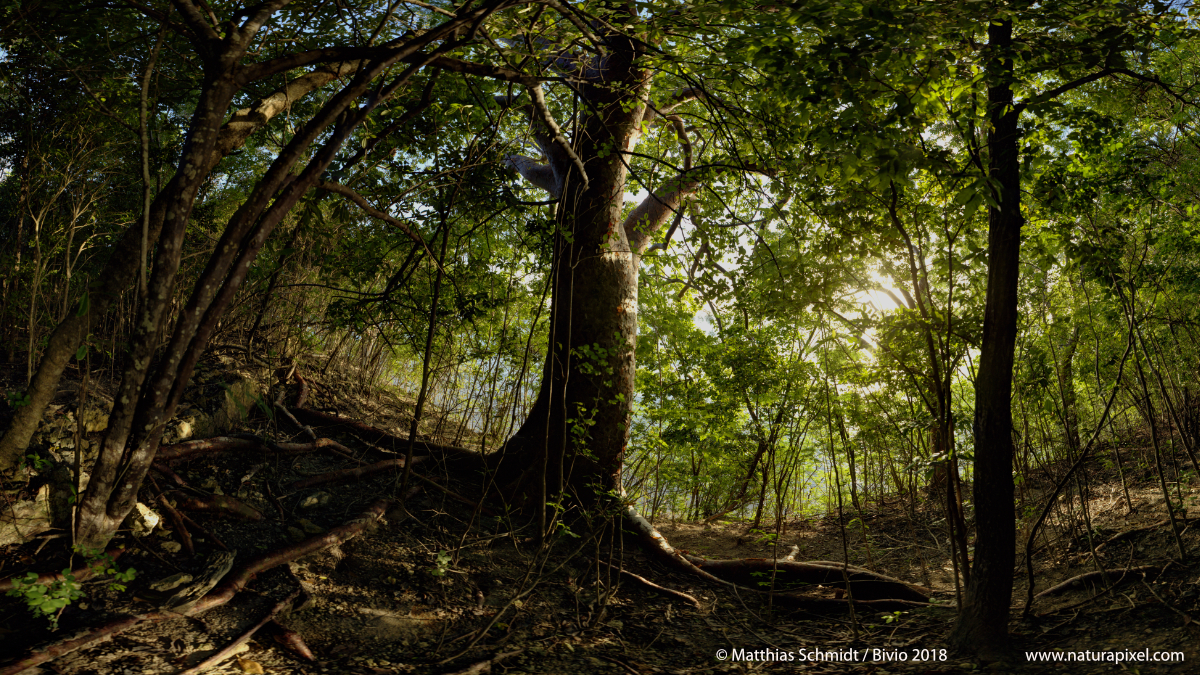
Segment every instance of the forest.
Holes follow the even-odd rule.
[[[0,673],[352,673],[995,672],[1189,672],[1200,655],[1200,533],[1192,528],[1200,502],[1200,17],[1191,2],[964,0],[7,0],[0,4],[0,584]]]

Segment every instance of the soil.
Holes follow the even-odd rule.
[[[1102,548],[1097,557],[1108,569],[1155,565],[1145,579],[1132,575],[1107,594],[1085,587],[1036,600],[1029,618],[1020,618],[1028,579],[1017,568],[1012,633],[1018,656],[1009,662],[983,663],[958,659],[942,650],[955,613],[954,577],[943,522],[932,507],[910,510],[908,499],[871,500],[839,520],[835,513],[787,523],[775,539],[750,530],[747,522],[656,523],[674,547],[713,558],[772,558],[798,547],[797,559],[847,562],[932,588],[934,604],[914,611],[825,615],[768,606],[751,594],[738,594],[663,566],[632,544],[588,536],[587,523],[571,522],[547,543],[538,543],[528,522],[478,511],[442,490],[426,486],[362,535],[261,574],[229,604],[191,618],[150,622],[27,671],[65,675],[175,673],[216,652],[297,588],[306,599],[278,622],[301,637],[317,659],[308,663],[283,647],[267,629],[256,634],[244,651],[207,672],[326,673],[555,673],[588,674],[792,672],[830,673],[1099,672],[1189,673],[1200,663],[1200,565],[1195,562],[1200,533],[1188,526],[1182,540],[1193,557],[1181,564],[1168,524],[1151,527]],[[190,517],[238,553],[235,565],[350,521],[380,497],[400,495],[401,473],[380,474],[359,482],[288,491],[291,481],[353,465],[327,452],[284,457],[242,451],[183,459],[172,467],[195,490],[237,497],[265,515],[256,523],[193,512]],[[193,527],[196,557],[178,550],[179,534],[167,523],[141,538],[123,531],[115,542],[127,546],[117,565],[138,571],[129,591],[112,590],[106,578],[84,582],[85,597],[63,611],[56,633],[15,598],[0,598],[0,654],[6,659],[118,615],[151,612],[146,584],[178,572],[198,573],[215,544]],[[1130,485],[1132,512],[1114,475],[1092,473],[1089,509],[1097,543],[1115,534],[1160,523],[1166,516],[1162,496],[1149,475]],[[396,432],[407,431],[405,400],[353,387],[353,372],[317,377],[307,404]],[[1065,516],[1055,515],[1047,531],[1052,540],[1036,554],[1035,584],[1038,591],[1095,568],[1087,540],[1076,537]],[[0,550],[0,578],[61,569],[70,564],[62,535]],[[1182,664],[1029,663],[1025,650],[1059,651],[1183,651]],[[476,476],[430,458],[415,469],[470,503],[479,492]],[[316,429],[368,463],[395,457],[394,450],[341,431]],[[280,415],[245,419],[242,430],[284,442],[307,439]],[[700,601],[700,609],[612,570],[608,562]],[[429,438],[479,444],[462,431],[448,433],[437,425],[421,431]],[[816,651],[844,660],[802,660]],[[1200,490],[1192,481],[1180,488],[1193,499]],[[154,504],[148,486],[142,502]],[[294,383],[284,400],[295,400]]]

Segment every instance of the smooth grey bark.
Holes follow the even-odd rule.
[[[565,493],[588,505],[618,493],[623,458],[628,440],[634,390],[639,261],[654,236],[700,185],[687,172],[653,191],[628,217],[622,217],[629,156],[645,126],[658,115],[646,105],[652,77],[643,64],[643,46],[627,36],[609,32],[599,38],[606,51],[592,63],[577,66],[584,81],[578,89],[584,113],[574,137],[568,142],[550,117],[537,91],[533,91],[534,104],[523,107],[545,161],[510,154],[505,163],[533,185],[558,198],[551,284],[550,346],[544,365],[539,393],[525,422],[507,444],[500,463],[520,464],[521,474],[508,484],[509,496],[522,504],[544,504]],[[679,96],[679,102],[697,97],[695,92]]]

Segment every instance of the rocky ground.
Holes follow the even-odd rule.
[[[475,476],[431,458],[416,467],[433,482],[402,503],[397,502],[360,534],[259,574],[232,602],[196,616],[146,621],[112,638],[42,664],[30,672],[70,674],[177,673],[215,653],[266,616],[278,601],[300,590],[294,606],[210,672],[325,673],[595,673],[810,672],[822,673],[1091,672],[1190,673],[1199,661],[1200,565],[1178,560],[1161,501],[1149,479],[1131,489],[1132,513],[1118,487],[1097,482],[1090,505],[1094,529],[1105,538],[1132,531],[1096,553],[1108,568],[1154,566],[1097,598],[1089,586],[1037,600],[1030,618],[1019,618],[1027,580],[1018,574],[1012,630],[1019,650],[1184,651],[1184,663],[1111,665],[1026,663],[980,664],[955,659],[941,650],[954,615],[955,597],[943,526],[934,512],[909,512],[900,500],[863,504],[865,528],[848,527],[851,562],[934,589],[935,605],[910,612],[818,615],[772,606],[662,566],[632,545],[588,536],[582,526],[539,544],[527,523],[474,509]],[[179,528],[165,515],[148,533],[122,532],[116,568],[137,570],[128,590],[116,591],[109,575],[83,583],[84,595],[63,611],[55,633],[46,618],[32,616],[21,598],[3,598],[0,607],[0,653],[5,659],[120,615],[152,613],[163,602],[148,583],[179,573],[199,575],[218,540],[238,553],[233,565],[337,531],[383,497],[399,497],[401,477],[394,471],[355,482],[290,489],[294,482],[355,464],[345,457],[325,452],[291,455],[238,451],[193,456],[170,465],[185,486],[167,494],[173,502],[209,494],[236,497],[262,516],[253,520],[190,512],[194,557],[183,549]],[[200,431],[243,431],[282,441],[307,439],[271,405],[277,391],[267,387],[275,374],[213,359],[197,374],[187,407],[171,431],[173,441]],[[696,555],[718,558],[774,557],[797,545],[799,560],[841,560],[843,530],[833,515],[790,523],[776,543],[749,532],[746,523],[723,521],[712,526],[658,522],[671,543]],[[350,416],[397,433],[406,429],[404,400],[354,388],[352,372],[316,377],[309,406]],[[103,387],[93,393],[96,408],[86,408],[81,436],[68,389],[38,439],[46,462],[89,450],[105,409]],[[7,545],[0,553],[0,579],[75,566],[64,551],[65,532],[51,529],[29,543]],[[1088,544],[1064,539],[1038,556],[1036,591],[1094,568]],[[366,463],[395,457],[394,449],[346,429],[317,430]],[[614,565],[698,599],[699,608],[617,571]],[[464,434],[435,417],[423,434],[463,442]],[[40,488],[8,485],[5,500],[33,502]],[[1188,527],[1182,539],[1194,557],[1200,536]],[[297,636],[311,650],[313,661],[296,655]],[[168,490],[170,479],[158,474],[154,484]],[[149,485],[143,501],[154,506]]]

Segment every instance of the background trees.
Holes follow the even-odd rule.
[[[1160,475],[1167,504],[1183,501],[1169,490],[1169,440],[1194,454],[1200,441],[1188,384],[1196,358],[1194,259],[1194,47],[1180,8],[1092,2],[1048,9],[1039,3],[808,3],[798,6],[522,2],[209,5],[181,1],[100,10],[65,2],[10,8],[4,28],[2,298],[5,356],[21,365],[0,450],[0,467],[17,468],[65,370],[108,371],[115,405],[77,512],[77,541],[93,549],[107,541],[126,514],[198,359],[209,349],[232,349],[276,367],[309,352],[347,361],[411,394],[413,435],[434,407],[439,434],[489,453],[506,499],[541,506],[591,507],[624,494],[652,518],[744,516],[755,530],[782,532],[789,517],[823,507],[857,513],[863,545],[870,546],[862,509],[891,494],[939,504],[963,593],[959,647],[1003,651],[1018,533],[1033,547],[1039,527],[1023,516],[1046,501],[1024,483],[1041,474],[1082,495],[1088,484],[1058,466],[1103,450],[1118,470],[1141,462]],[[1156,433],[1151,451],[1122,455],[1121,444],[1142,423]]]

